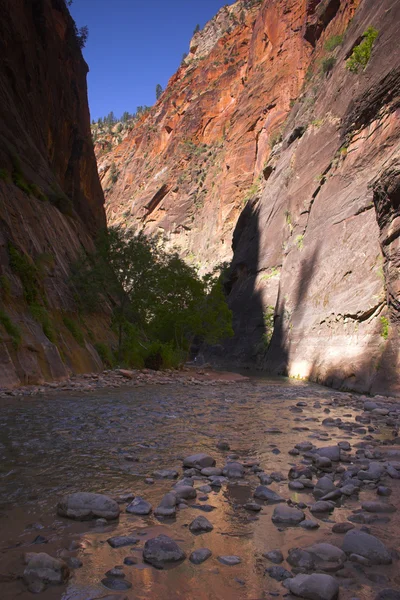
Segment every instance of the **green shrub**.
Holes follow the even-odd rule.
[[[332,56],[331,57],[327,57],[322,60],[321,65],[321,72],[326,75],[332,71],[336,62],[336,58]]]
[[[381,336],[386,340],[388,339],[389,333],[389,322],[387,318],[383,316],[380,318],[381,328]]]
[[[83,347],[85,343],[83,332],[74,320],[67,316],[63,316],[63,322],[74,338],[78,343],[79,345]]]
[[[369,61],[374,43],[378,35],[378,30],[370,26],[363,34],[363,41],[353,49],[352,55],[350,57],[347,61],[346,66],[347,69],[354,73],[358,73],[361,68],[365,69]]]
[[[46,308],[36,303],[29,306],[30,312],[32,316],[37,322],[41,324],[44,333],[51,343],[55,343],[57,338],[55,331],[48,312]]]
[[[0,308],[0,323],[12,339],[13,344],[16,349],[20,346],[22,339],[21,333],[19,327],[13,323],[9,316]]]
[[[94,346],[101,359],[104,364],[105,365],[111,368],[113,368],[115,361],[112,351],[108,345],[104,343],[99,342],[94,344]]]
[[[7,169],[1,168],[0,171],[0,180],[2,180],[8,183],[11,181],[11,177],[10,174]]]
[[[7,298],[10,296],[11,290],[11,284],[9,278],[5,275],[1,275],[0,278],[0,294],[3,298]]]
[[[342,44],[344,35],[335,35],[331,37],[325,42],[325,43],[324,47],[326,51],[330,52],[332,51]]]
[[[20,252],[13,246],[9,244],[10,267],[14,273],[20,277],[23,288],[25,301],[29,304],[34,304],[38,303],[38,300],[42,295],[40,291],[41,285],[38,271],[34,262],[24,254]]]
[[[49,199],[48,198],[41,189],[41,188],[34,183],[30,183],[29,185],[28,183],[28,187],[30,194],[43,201],[47,201]]]

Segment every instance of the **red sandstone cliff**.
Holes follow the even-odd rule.
[[[89,340],[89,323],[79,323],[68,279],[70,265],[84,245],[90,247],[93,235],[105,224],[104,199],[97,172],[90,131],[86,83],[87,66],[83,59],[72,20],[63,0],[3,0],[0,27],[0,337],[0,386],[13,386],[23,383],[35,383],[48,379],[62,379],[71,371],[88,371],[101,368],[101,362]],[[85,338],[78,343],[71,332],[75,325]],[[70,328],[64,326],[67,318]]]
[[[230,280],[227,287],[235,317],[236,337],[229,346],[234,361],[260,363],[266,368],[357,390],[399,392],[398,334],[399,330],[399,50],[400,1],[360,0],[266,0],[262,3],[241,1],[224,9],[193,38],[189,57],[173,77],[157,104],[110,153],[99,153],[99,171],[106,194],[106,208],[109,221],[164,234],[186,259],[204,269],[232,257],[232,234],[234,254]],[[355,74],[346,69],[346,62],[369,25],[379,31],[368,66]],[[335,49],[328,45],[336,35],[344,36]],[[109,174],[112,162],[117,168],[113,183]]]

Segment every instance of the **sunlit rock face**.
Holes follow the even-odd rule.
[[[1,64],[0,69],[0,239],[1,309],[20,331],[21,341],[19,346],[4,328],[2,316],[0,351],[0,386],[12,387],[22,383],[35,383],[48,379],[62,379],[71,371],[88,371],[101,369],[101,363],[91,344],[78,344],[63,323],[62,313],[66,312],[72,318],[75,305],[68,279],[70,265],[85,245],[90,248],[94,234],[105,225],[104,198],[97,172],[91,137],[86,85],[87,66],[83,59],[74,31],[74,25],[63,0],[3,0],[0,27]],[[28,304],[44,307],[53,322],[54,339],[50,341]],[[30,278],[32,285],[27,286],[10,263],[10,247],[26,259],[28,266],[24,278]]]
[[[191,40],[189,53],[155,106],[111,152],[104,152],[110,139],[98,138],[96,148],[100,176],[106,196],[106,210],[109,223],[144,229],[148,233],[164,233],[169,247],[177,247],[181,255],[204,271],[217,263],[232,258],[232,231],[249,196],[261,188],[263,168],[270,154],[272,142],[300,92],[313,51],[311,44],[304,39],[303,32],[308,17],[306,2],[262,2],[242,0],[223,9]],[[352,4],[340,9],[340,21],[337,26],[343,28],[355,8]],[[110,169],[114,162],[118,175],[113,184]]]
[[[355,0],[305,0],[301,2],[271,0],[263,2],[239,2],[225,8],[192,39],[190,52],[153,109],[108,154],[100,142],[97,147],[100,177],[105,190],[108,222],[164,235],[168,245],[203,271],[224,260],[233,260],[227,291],[234,314],[235,338],[215,352],[239,364],[256,362],[265,369],[357,390],[391,393],[399,392],[398,324],[399,318],[399,73],[398,28],[400,3],[387,0],[377,4]],[[355,74],[346,68],[346,62],[369,25],[379,31],[368,65]],[[114,163],[118,175],[114,184],[110,179],[110,167]]]

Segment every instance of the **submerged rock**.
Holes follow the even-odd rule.
[[[208,548],[201,548],[203,549],[198,549],[192,552],[189,558],[190,562],[197,565],[202,563],[206,561],[207,559],[211,557],[212,553]]]
[[[280,496],[272,490],[265,486],[261,485],[256,488],[256,489],[254,493],[254,498],[265,500],[271,502],[285,502],[285,499]]]
[[[27,553],[25,556],[25,563],[27,564],[23,575],[25,582],[29,585],[39,582],[43,584],[62,584],[67,580],[70,574],[70,571],[67,564],[62,560],[53,557],[45,553]]]
[[[164,564],[176,563],[185,559],[187,554],[180,548],[176,542],[166,535],[160,534],[159,536],[147,540],[144,546],[143,555],[144,561],[158,568],[163,568]]]
[[[119,504],[108,496],[100,494],[84,492],[77,492],[66,496],[58,503],[57,512],[61,516],[77,520],[88,520],[100,517],[108,520],[112,520],[118,518],[120,511]]]
[[[233,555],[220,555],[222,556],[218,556],[218,561],[223,564],[229,566],[233,566],[238,564],[241,563],[241,559],[239,556]]]
[[[309,575],[299,574],[293,578],[287,580],[286,585],[290,592],[296,596],[311,600],[335,600],[338,598],[339,590],[339,586],[337,581],[332,576],[324,574],[313,574]]]
[[[141,497],[136,497],[126,508],[126,512],[131,514],[142,515],[149,515],[152,510],[152,505]]]
[[[272,517],[272,521],[277,524],[297,525],[298,524],[305,519],[305,515],[303,511],[299,509],[285,505],[278,505],[274,510]]]
[[[376,537],[365,532],[353,529],[353,530],[347,532],[343,540],[342,549],[346,554],[357,554],[366,558],[373,564],[389,564],[393,561],[390,553],[384,544]]]

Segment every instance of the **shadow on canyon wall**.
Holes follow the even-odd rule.
[[[281,275],[279,283],[275,283],[275,290],[269,291],[270,280],[260,286],[260,237],[262,225],[260,221],[259,200],[256,198],[248,203],[239,217],[233,236],[234,255],[225,287],[233,317],[234,337],[215,350],[211,359],[217,363],[249,368],[257,368],[274,375],[287,375],[298,345],[311,335],[309,299],[307,295],[320,261],[320,250],[318,246],[301,261],[296,282],[291,284],[290,307],[288,311],[286,291]],[[398,271],[400,264],[400,250],[389,253],[384,238],[384,231],[399,214],[400,175],[396,173],[396,186],[390,176],[390,186],[386,181],[376,187],[375,202],[377,221],[381,231],[381,245],[384,258],[384,270],[390,333],[388,340],[381,336],[381,317],[375,318],[364,341],[364,351],[358,353],[354,360],[347,360],[339,353],[335,359],[321,359],[324,353],[322,345],[330,342],[322,336],[320,345],[315,346],[304,360],[307,366],[307,375],[309,379],[335,388],[374,393],[400,394],[398,366],[399,358],[398,324],[399,320],[398,283]],[[265,306],[273,304],[274,309],[269,321]],[[299,350],[295,359],[299,361]],[[273,333],[270,327],[273,321]]]

